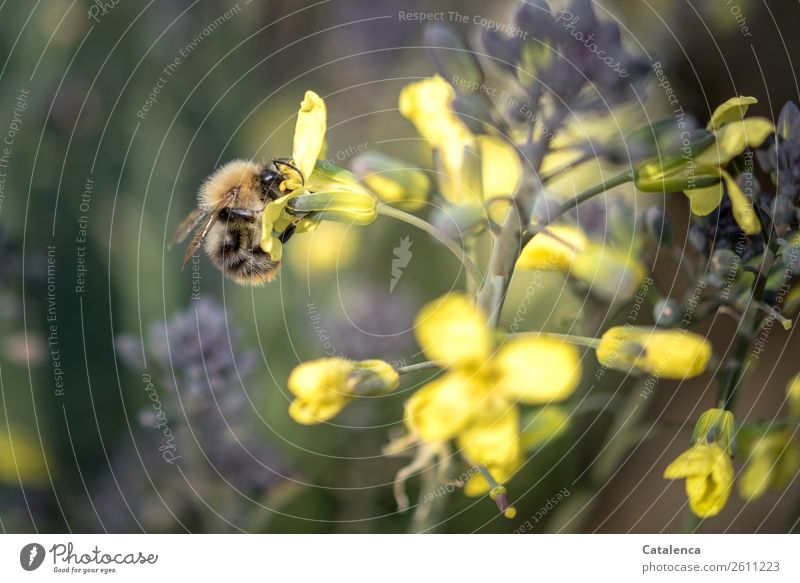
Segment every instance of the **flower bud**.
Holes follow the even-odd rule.
[[[635,369],[643,373],[663,378],[681,380],[699,375],[705,371],[712,354],[711,344],[700,335],[691,332],[644,327],[618,326],[610,329],[604,333],[600,340],[596,353],[598,361],[604,366],[625,372]]]
[[[371,194],[364,192],[340,190],[342,191],[318,192],[297,196],[290,200],[287,205],[290,210],[296,213],[314,213],[319,220],[329,220],[354,223],[360,225],[365,225],[374,221],[377,217],[377,199]]]
[[[669,175],[680,174],[686,174],[680,170],[686,170],[687,166],[692,165],[694,157],[712,145],[715,139],[714,135],[705,129],[696,130],[695,135],[687,147],[671,152],[667,152],[651,159],[639,165],[636,169],[637,183],[640,178],[645,183],[656,182]]]
[[[729,455],[733,456],[735,452],[735,421],[732,412],[723,409],[713,408],[706,411],[701,415],[696,424],[693,432],[692,439],[692,444],[707,443],[705,444],[716,443],[726,451]]]
[[[326,358],[302,363],[291,372],[288,381],[288,388],[297,397],[290,405],[289,414],[299,423],[309,425],[326,421],[337,415],[355,396],[378,395],[389,393],[399,385],[399,375],[388,363],[379,360],[351,361],[340,358]]]
[[[660,175],[654,178],[639,177],[638,173],[635,182],[636,187],[643,192],[658,193],[663,193],[685,191],[704,188],[718,184],[721,180],[719,173],[694,174],[689,172],[683,172],[679,170],[672,174],[664,175]]]

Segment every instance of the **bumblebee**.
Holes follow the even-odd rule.
[[[200,188],[197,207],[180,224],[172,240],[172,244],[178,244],[194,233],[186,251],[183,263],[184,268],[201,245],[214,265],[226,276],[241,284],[250,285],[260,285],[272,281],[279,272],[280,264],[261,248],[262,214],[267,204],[284,195],[279,186],[288,178],[285,172],[290,169],[299,175],[301,182],[306,182],[303,174],[287,159],[280,158],[266,164],[261,164],[248,160],[238,160],[227,163],[212,174]],[[296,228],[292,224],[278,237],[283,244],[291,237]]]

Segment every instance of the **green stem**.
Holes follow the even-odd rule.
[[[518,258],[523,247],[523,237],[530,223],[534,205],[536,193],[541,191],[542,183],[538,176],[544,158],[549,149],[549,145],[552,133],[560,124],[565,112],[559,112],[543,124],[546,128],[551,128],[551,132],[545,132],[534,142],[529,142],[518,155],[524,171],[511,205],[493,246],[486,277],[477,294],[477,302],[487,315],[491,325],[497,327],[508,287]],[[538,106],[538,98],[533,103],[534,107]]]
[[[771,269],[776,256],[770,251],[766,250],[761,268],[757,274],[750,303],[742,316],[742,322],[738,328],[731,356],[726,363],[724,381],[719,388],[718,407],[731,411],[734,407],[737,390],[741,382],[748,360],[748,352],[753,339],[758,332],[762,319],[758,317],[759,307],[763,300],[766,288],[767,279],[766,275]],[[772,237],[767,233],[768,240]]]
[[[450,250],[462,264],[466,270],[467,274],[479,285],[483,280],[483,276],[475,264],[467,255],[463,249],[436,227],[422,219],[381,202],[377,206],[377,210],[378,214],[399,220],[418,228],[428,233]]]
[[[429,361],[425,361],[425,362],[409,365],[402,367],[398,367],[394,370],[400,375],[408,374],[424,370],[439,368],[439,364]]]
[[[548,332],[522,332],[520,333],[514,333],[505,335],[508,338],[531,337],[539,337],[555,339],[571,344],[596,349],[599,345],[600,339],[591,337],[587,337],[567,334]]]
[[[549,225],[575,207],[599,194],[607,191],[613,188],[634,181],[633,171],[628,170],[608,180],[594,186],[580,193],[560,206],[553,215],[549,216],[541,225],[536,224],[539,227]]]

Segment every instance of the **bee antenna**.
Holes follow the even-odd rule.
[[[303,172],[297,168],[294,164],[290,163],[287,159],[274,159],[272,164],[285,166],[293,170],[298,173],[301,179],[301,184],[304,188],[305,184],[305,178]]]

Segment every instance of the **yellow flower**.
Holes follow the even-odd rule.
[[[47,482],[48,478],[47,466],[42,447],[35,438],[35,436],[20,428],[13,427],[0,427],[0,483],[20,484],[33,486],[42,485]]]
[[[704,518],[716,515],[723,509],[730,495],[733,483],[734,473],[731,461],[725,450],[716,444],[698,444],[683,453],[668,466],[664,473],[664,478],[669,480],[686,479],[685,487],[691,509],[697,516]]]
[[[326,358],[304,363],[296,367],[291,373],[288,380],[288,388],[296,397],[289,407],[290,415],[299,423],[308,425],[327,421],[336,415],[356,396],[387,394],[399,386],[399,376],[392,366],[382,360],[351,361],[340,358]]]
[[[598,361],[605,366],[626,372],[634,368],[644,373],[664,378],[681,380],[699,375],[705,370],[712,354],[712,348],[709,342],[700,335],[690,332],[643,327],[621,326],[611,328],[602,335],[596,352]]]
[[[328,164],[319,164],[318,159],[324,146],[327,116],[325,102],[314,91],[306,91],[298,112],[293,141],[292,164],[302,173],[302,177],[288,166],[280,166],[280,170],[287,178],[280,184],[280,190],[286,194],[267,204],[262,214],[262,227],[261,248],[276,261],[280,261],[283,251],[280,236],[292,225],[297,233],[313,230],[321,220],[343,220],[365,225],[376,218],[376,199],[360,185],[354,177],[345,171]]]
[[[304,98],[300,105],[294,133],[292,159],[299,170],[307,177],[312,174],[324,144],[327,124],[327,118],[326,105],[320,96],[312,91],[306,91]]]
[[[580,379],[581,369],[578,352],[573,346],[549,339],[535,337],[509,340],[496,349],[486,315],[464,295],[453,293],[428,304],[418,315],[415,328],[418,341],[427,357],[447,370],[445,374],[427,384],[413,395],[406,404],[405,421],[410,430],[422,440],[430,442],[442,442],[455,438],[469,461],[487,466],[499,482],[505,479],[516,469],[520,461],[519,414],[516,403],[544,404],[565,399],[574,391]],[[489,487],[482,478],[476,477],[466,492],[473,495]]]
[[[657,163],[645,164],[639,173],[639,179],[646,183],[662,181],[668,182],[674,179],[694,179],[698,181],[697,186],[683,189],[689,198],[692,212],[700,216],[708,215],[719,206],[725,191],[730,199],[734,216],[741,229],[748,235],[759,233],[761,227],[758,217],[751,203],[727,169],[728,164],[747,149],[759,147],[775,130],[773,123],[764,117],[745,118],[748,107],[758,101],[752,97],[733,97],[716,109],[707,127],[716,140],[691,160],[678,166],[664,169]],[[703,185],[704,179],[717,179],[712,185]]]
[[[440,76],[434,76],[410,84],[402,89],[399,100],[399,111],[414,124],[417,130],[442,160],[444,175],[439,179],[441,193],[446,199],[455,204],[479,205],[488,198],[513,194],[519,181],[521,173],[519,158],[515,149],[502,139],[492,136],[474,136],[451,108],[455,93],[452,86]]]
[[[303,178],[308,181],[312,174],[324,143],[326,128],[326,106],[321,97],[311,90],[306,92],[299,108],[293,141],[292,164],[303,174]],[[280,261],[282,254],[282,244],[279,236],[291,225],[297,221],[297,217],[290,215],[287,211],[287,205],[292,198],[303,192],[301,177],[288,167],[280,167],[281,172],[288,177],[279,187],[285,195],[267,204],[262,214],[262,227],[261,248],[276,261]],[[306,222],[297,230],[302,231],[314,228],[311,223]]]
[[[408,84],[399,95],[399,112],[413,122],[421,136],[442,156],[445,167],[450,172],[459,172],[463,164],[464,148],[472,143],[473,138],[467,127],[452,110],[451,103],[455,96],[454,88],[439,75]]]
[[[553,270],[565,273],[583,282],[595,293],[605,298],[630,298],[637,292],[646,276],[646,270],[643,264],[628,253],[591,240],[579,229],[564,225],[549,226],[546,232],[538,233],[523,249],[517,263],[517,268],[533,270]]]
[[[800,467],[800,449],[791,441],[792,433],[787,430],[783,430],[742,441],[748,441],[745,453],[745,466],[737,483],[740,496],[745,500],[752,501],[761,497],[768,488],[778,491],[784,488],[796,475]]]

